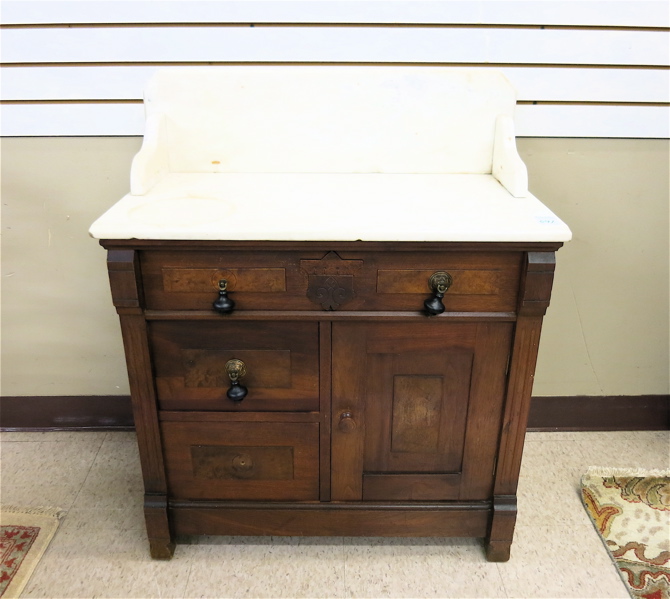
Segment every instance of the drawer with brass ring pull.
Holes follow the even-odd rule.
[[[198,321],[179,320],[175,321],[155,321],[148,323],[150,345],[153,356],[159,407],[164,410],[266,411],[311,411],[319,409],[318,323],[308,322],[229,321]]]
[[[314,251],[249,251],[146,252],[142,259],[142,272],[147,308],[151,310],[200,310],[224,317],[241,312],[270,310],[317,311],[400,311],[439,314],[426,308],[424,301],[434,291],[431,279],[436,273],[445,272],[450,278],[448,294],[440,298],[446,312],[511,312],[515,310],[521,266],[521,254],[516,252],[412,251],[355,251],[335,245]]]

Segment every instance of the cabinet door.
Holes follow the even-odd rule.
[[[334,323],[333,328],[333,387],[332,500],[469,500],[490,498],[503,402],[512,323],[452,323],[431,320],[414,323]]]

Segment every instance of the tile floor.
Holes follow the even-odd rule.
[[[148,556],[141,505],[142,487],[134,433],[2,433],[0,498],[3,503],[25,505],[57,505],[68,511],[56,535],[21,597],[156,597],[516,597],[627,598],[627,593],[581,505],[577,491],[579,479],[588,466],[670,468],[670,432],[586,433],[530,433],[527,438],[519,490],[519,514],[511,561],[503,564],[486,563],[480,540],[456,539],[281,538],[207,537],[182,540],[171,562],[152,561]]]

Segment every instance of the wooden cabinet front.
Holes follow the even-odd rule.
[[[549,303],[557,244],[364,243],[192,242],[106,241],[113,300],[121,317],[145,487],[145,512],[152,556],[171,557],[175,534],[246,534],[423,536],[440,535],[487,537],[487,556],[494,561],[508,560],[516,513],[516,490],[542,317]],[[228,362],[242,361],[247,395],[234,401],[227,393],[233,384]],[[219,314],[213,307],[222,277],[235,304],[233,313]],[[452,282],[446,290],[428,282],[434,274]]]
[[[332,452],[337,458],[332,465],[332,498],[339,500],[427,500],[484,499],[491,494],[497,441],[496,432],[500,425],[512,327],[510,323],[446,323],[433,320],[414,323],[334,323],[333,328],[333,419]]]

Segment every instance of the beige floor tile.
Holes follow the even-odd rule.
[[[24,507],[56,507],[66,510],[72,505],[76,498],[80,488],[77,484],[65,485],[57,485],[36,487],[31,484],[8,484],[3,481],[0,493],[0,504]]]
[[[81,597],[120,598],[141,597],[145,598],[186,597],[185,588],[191,565],[190,558],[176,553],[175,557],[168,563],[151,560],[148,556],[134,551],[122,551],[119,546],[110,548],[102,546],[98,548],[84,544],[78,554],[51,552],[43,557],[21,597],[50,598],[77,598]]]
[[[119,433],[117,438],[114,434],[106,438],[100,449],[77,498],[73,506],[77,508],[116,508],[121,509],[129,506],[136,507],[143,502],[144,490],[139,459],[139,454],[134,434]]]
[[[50,431],[46,432],[0,432],[0,443],[19,442],[37,442],[41,441],[58,442],[76,442],[89,441],[101,445],[109,433],[105,432],[65,431]]]
[[[0,471],[1,476],[0,499],[2,503],[33,506],[44,505],[57,506],[67,509],[73,504],[94,462],[105,436],[96,439],[89,437],[69,442],[38,441],[24,442],[3,442],[2,447]]]
[[[114,534],[120,532],[126,533],[133,530],[142,532],[140,546],[148,548],[146,540],[144,516],[141,506],[120,509],[110,508],[91,509],[85,508],[71,508],[62,520],[58,533],[58,548],[75,544],[82,535],[99,536],[110,531]],[[70,543],[71,538],[75,540]]]
[[[183,538],[170,562],[150,560],[142,512],[143,491],[135,434],[131,433],[15,433],[2,437],[0,500],[29,505],[60,505],[69,511],[24,593],[24,597],[435,597],[626,597],[626,591],[578,499],[579,479],[589,466],[667,468],[670,432],[631,433],[530,433],[525,449],[519,489],[519,517],[511,561],[505,564],[486,563],[481,541],[464,539],[368,539],[208,537]]]
[[[547,440],[525,444],[518,494],[519,513],[516,526],[555,525],[582,525],[588,519],[582,507],[579,493],[581,477],[590,466],[617,467],[638,467],[651,469],[670,468],[670,432],[589,432],[575,434],[576,438],[554,441],[551,433],[540,433]]]
[[[179,550],[170,562],[155,561],[150,558],[141,509],[74,509],[68,512],[22,596],[33,597],[184,597],[192,559]]]
[[[526,443],[533,442],[558,441],[573,441],[582,433],[578,432],[562,431],[557,431],[553,432],[527,432],[526,437]]]
[[[192,565],[186,590],[187,597],[344,597],[344,565],[342,540],[337,538],[245,537],[207,537],[202,544],[188,546],[183,552],[192,555]]]
[[[579,481],[585,469],[583,465],[584,458],[577,454],[580,450],[573,441],[547,441],[540,443],[532,443],[525,446],[517,494],[518,506],[517,526],[577,525],[585,523],[587,517],[581,505],[579,494]]]
[[[486,561],[481,541],[473,539],[349,539],[345,544],[345,575],[347,597],[506,597],[502,579],[496,565]]]
[[[656,469],[670,469],[670,431],[659,431],[657,432],[593,432],[582,433],[575,441],[576,446],[585,458],[584,467],[593,466]]]
[[[527,527],[517,528],[510,561],[498,565],[508,596],[518,598],[562,598],[593,599],[597,598],[626,599],[629,595],[596,532],[586,525],[577,527]]]

